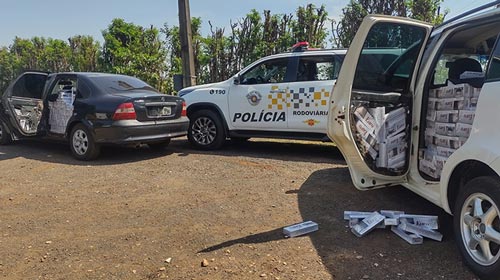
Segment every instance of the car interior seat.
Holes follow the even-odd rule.
[[[479,88],[484,84],[484,78],[480,78],[460,79],[460,75],[467,71],[476,72],[483,72],[481,64],[477,60],[470,58],[461,58],[447,64],[449,68],[448,75],[448,80],[455,84],[468,83],[473,86]]]

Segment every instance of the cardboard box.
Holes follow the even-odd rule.
[[[394,111],[388,114],[386,118],[385,125],[385,132],[388,137],[394,135],[395,135],[405,130],[406,126],[406,115],[404,107]]]
[[[424,136],[425,144],[426,146],[433,145],[434,145],[435,139],[434,141],[435,135],[435,131],[432,129],[426,129],[424,133],[425,133]]]

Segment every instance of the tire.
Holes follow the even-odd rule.
[[[12,142],[12,138],[10,134],[7,131],[6,126],[1,120],[0,122],[0,145],[6,145],[11,143]]]
[[[92,160],[98,157],[100,150],[100,145],[96,144],[91,133],[89,131],[85,126],[81,124],[77,124],[72,130],[70,136],[69,143],[70,141],[70,148],[73,155],[76,159],[85,161]]]
[[[226,138],[223,124],[221,119],[218,114],[210,110],[201,110],[192,114],[190,118],[190,122],[188,132],[188,140],[195,148],[203,150],[215,150],[220,148],[224,143]]]
[[[151,143],[148,144],[149,148],[155,150],[160,150],[164,149],[168,147],[171,141],[171,139],[168,139],[161,142]]]
[[[455,236],[457,244],[466,264],[482,279],[498,279],[500,272],[500,210],[500,179],[492,177],[479,177],[470,181],[461,189],[455,204],[454,220],[453,223]]]

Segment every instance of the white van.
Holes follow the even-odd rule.
[[[337,145],[347,161],[354,185],[361,191],[395,185],[402,185],[441,207],[454,216],[454,229],[458,246],[466,262],[476,274],[485,278],[498,279],[500,275],[500,131],[496,126],[500,124],[500,11],[495,2],[473,10],[437,27],[418,21],[395,17],[371,15],[365,18],[347,53],[329,104],[328,135]],[[367,54],[376,51],[394,53],[395,49],[400,50],[399,57],[386,67]]]

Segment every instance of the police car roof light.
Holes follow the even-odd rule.
[[[292,48],[292,52],[301,51],[307,50],[309,47],[309,43],[306,41],[302,41],[304,42],[299,42],[293,45]]]

